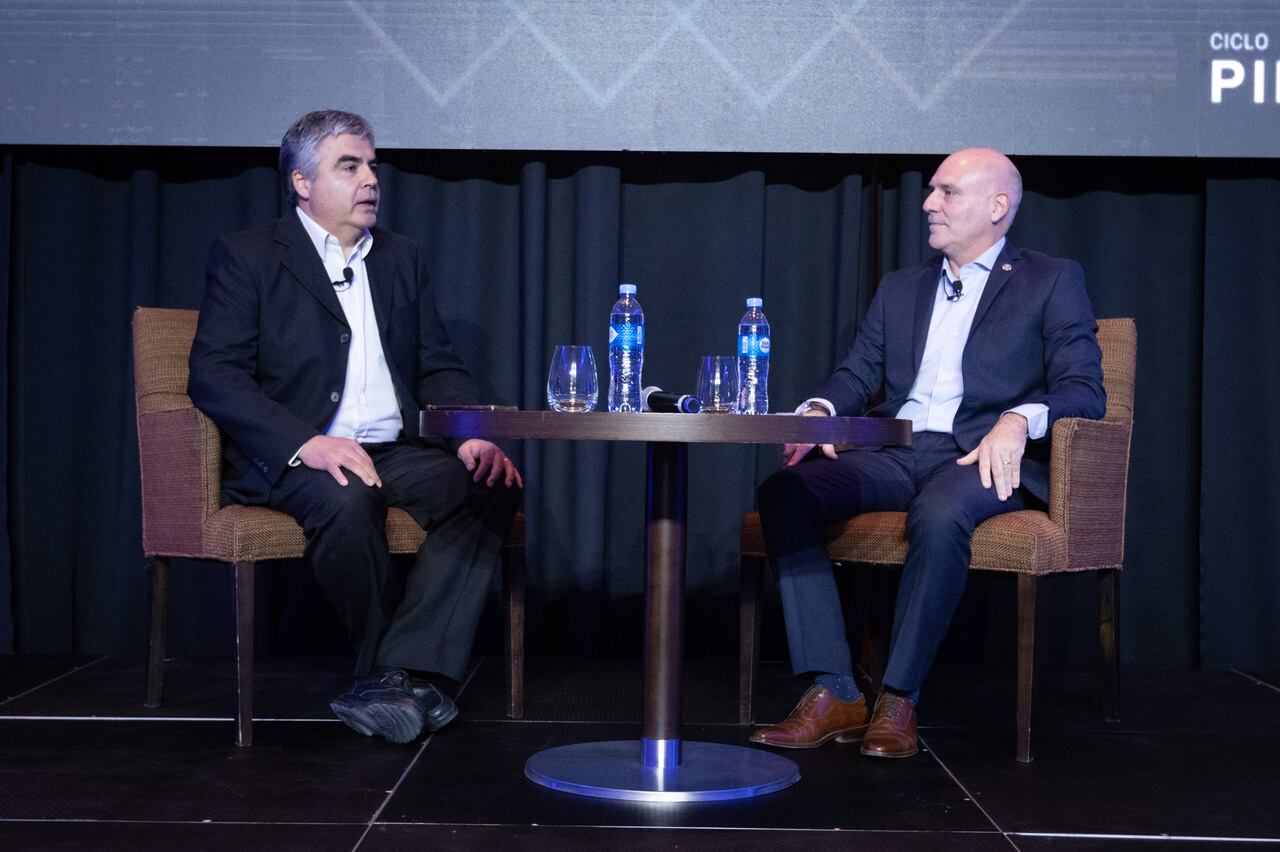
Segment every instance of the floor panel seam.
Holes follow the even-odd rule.
[[[99,716],[8,714],[0,713],[0,721],[101,722],[214,722],[223,723],[233,721],[235,716]],[[337,724],[341,721],[333,718],[309,717],[292,718],[280,717],[264,717],[254,716],[253,723],[313,723]]]
[[[27,689],[20,693],[0,701],[0,707],[17,700],[21,698],[71,675],[79,672],[91,667],[104,660],[106,656],[100,656],[81,666],[77,666],[50,679]]]
[[[867,829],[835,827],[702,825],[663,825],[596,823],[545,823],[462,822],[444,821],[406,820],[402,821],[382,821],[377,824],[382,827],[456,827],[562,829],[607,829],[653,831],[682,831],[703,832],[718,831],[735,832],[833,834],[952,835],[1007,837],[1007,833],[992,829]]]
[[[368,821],[363,832],[352,848],[352,852],[356,852],[377,823],[379,818],[425,751],[432,739],[432,735],[428,735],[413,758],[405,768],[382,802]],[[466,689],[478,672],[483,658],[473,665],[466,678],[460,686],[457,692],[457,698],[461,698]]]
[[[196,819],[185,820],[102,818],[72,818],[0,817],[0,824],[11,823],[90,824],[119,825],[195,825],[206,826],[210,825],[229,826],[366,826],[368,821],[360,819],[347,821],[339,820],[319,821],[297,820],[242,820]]]
[[[1042,832],[1018,831],[1009,833],[1017,836],[1052,839],[1105,840],[1125,840],[1179,842],[1219,842],[1273,844],[1280,843],[1280,837],[1219,836],[1161,834],[1121,834],[1099,833]]]
[[[1230,669],[1231,672],[1245,678],[1254,683],[1276,692],[1280,693],[1280,687],[1267,681],[1243,671],[1235,669]]]
[[[919,741],[928,751],[931,757],[961,791],[969,802],[973,804],[991,825],[995,831],[999,833],[1016,849],[1017,847],[1006,832],[968,789],[942,759],[940,754],[927,742],[923,736],[919,736]]]
[[[428,736],[403,771],[378,807],[365,825],[364,830],[352,848],[352,852],[357,852],[370,832],[377,823],[378,819],[401,786],[405,779],[421,757],[432,737]]]

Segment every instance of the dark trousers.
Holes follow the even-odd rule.
[[[841,453],[836,460],[816,456],[771,475],[758,490],[758,503],[766,546],[778,577],[793,671],[852,674],[852,664],[838,592],[823,533],[825,526],[870,511],[907,511],[908,550],[899,588],[884,684],[905,693],[920,689],[961,598],[968,574],[973,530],[980,522],[996,514],[1043,505],[1022,487],[1003,502],[981,485],[977,465],[957,466],[954,461],[964,455],[950,434],[916,432],[912,448],[859,449]]]
[[[457,456],[445,450],[396,442],[365,445],[383,482],[381,488],[371,488],[349,473],[347,486],[340,486],[329,473],[300,466],[289,470],[273,490],[268,504],[295,517],[306,532],[308,561],[358,649],[356,675],[367,675],[375,666],[414,669],[460,679],[465,675],[476,630],[506,534],[519,505],[520,492],[498,481],[492,488],[474,482]],[[402,507],[429,533],[406,578],[394,573],[384,530],[389,506]]]

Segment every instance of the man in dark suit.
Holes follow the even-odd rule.
[[[838,454],[832,446],[786,445],[783,469],[764,482],[757,495],[767,548],[778,575],[794,672],[814,674],[814,682],[785,721],[756,731],[751,740],[778,747],[809,748],[834,740],[860,743],[863,755],[908,758],[918,751],[915,704],[923,682],[962,595],[970,562],[970,538],[978,523],[998,513],[1042,506],[1047,494],[1049,429],[1059,417],[1100,417],[1106,408],[1096,327],[1079,264],[1008,245],[1005,238],[1022,196],[1021,177],[1009,159],[990,149],[968,149],[947,157],[933,176],[923,208],[929,217],[929,244],[943,256],[884,277],[847,356],[820,391],[800,406],[800,414],[897,417],[913,421],[913,446],[858,449]],[[907,511],[908,554],[901,578],[882,692],[871,717],[856,684],[837,591],[822,534],[826,525],[867,511]],[[884,401],[871,407],[880,390]]]
[[[448,723],[458,710],[440,682],[462,678],[504,536],[518,507],[522,477],[499,447],[480,439],[466,440],[452,448],[416,437],[417,412],[426,404],[474,404],[477,392],[441,323],[422,251],[415,243],[375,227],[379,198],[373,130],[360,115],[323,110],[299,118],[282,139],[279,165],[294,208],[275,223],[218,239],[210,251],[203,304],[190,360],[189,395],[224,433],[224,501],[268,505],[296,517],[307,535],[307,558],[358,649],[355,688],[331,702],[335,714],[358,732],[404,743]],[[384,530],[388,506],[404,507],[429,533],[407,578],[393,572]]]

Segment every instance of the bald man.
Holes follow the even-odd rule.
[[[1021,176],[1006,156],[989,149],[968,149],[948,156],[933,175],[923,207],[929,220],[929,245],[942,256],[884,277],[847,356],[830,378],[797,412],[809,416],[876,416],[912,420],[912,447],[863,448],[837,453],[833,446],[786,445],[782,468],[759,487],[758,502],[767,549],[778,576],[793,671],[813,681],[786,721],[756,730],[750,740],[775,747],[812,748],[831,740],[861,744],[862,755],[902,759],[918,752],[916,707],[919,691],[962,596],[970,560],[970,538],[977,523],[1002,512],[1043,507],[1048,488],[1049,430],[1059,417],[1100,418],[1106,408],[1096,327],[1079,264],[1011,246],[1005,239],[1022,196]],[[822,535],[827,525],[869,511],[907,511],[908,552],[901,578],[883,687],[872,714],[855,681],[838,593]]]

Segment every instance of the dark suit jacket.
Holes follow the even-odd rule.
[[[344,385],[351,331],[320,257],[294,211],[275,223],[221,238],[211,247],[206,274],[206,290],[190,360],[189,394],[195,405],[211,417],[229,440],[224,445],[224,498],[262,504],[298,449],[333,419]],[[417,413],[424,405],[474,403],[477,392],[440,321],[421,249],[409,239],[374,228],[372,247],[365,260],[377,324],[397,395],[407,438],[416,441]]]
[[[1077,263],[1005,244],[988,278],[962,356],[964,395],[953,424],[953,435],[966,452],[975,448],[1005,410],[1024,403],[1047,404],[1050,424],[1062,417],[1100,418],[1105,410],[1100,351],[1096,339],[1097,327],[1085,289],[1083,271]],[[937,256],[924,264],[889,274],[882,281],[848,355],[817,395],[831,401],[839,414],[893,417],[905,402],[920,366],[939,281],[941,258]],[[1045,440],[1029,442],[1022,470],[1022,483],[1043,500],[1047,494],[1048,433]],[[882,387],[885,399],[868,411],[868,406]]]

